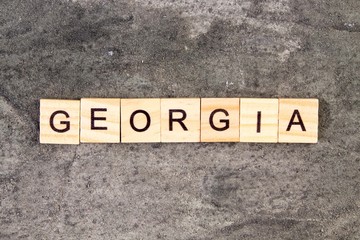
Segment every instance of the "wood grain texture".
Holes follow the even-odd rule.
[[[188,99],[181,98],[175,99],[161,99],[161,142],[200,142],[200,98],[186,98]],[[174,119],[179,119],[184,117],[184,112],[186,115],[185,119],[182,122],[184,126],[187,130],[184,130],[183,126],[179,122],[175,121],[172,123],[173,128],[171,131],[170,116],[170,111],[173,111],[172,115]]]
[[[279,139],[278,141],[282,143],[286,142],[291,143],[316,143],[318,140],[318,112],[319,104],[318,99],[279,99]],[[296,124],[300,122],[299,115],[303,123],[303,127],[299,124]],[[292,126],[288,126],[292,118],[294,123]]]
[[[81,98],[81,130],[80,141],[83,143],[120,143],[120,99],[116,98]],[[95,119],[93,128],[91,125],[91,114],[92,108],[94,112],[93,114],[95,118],[106,118],[104,119]],[[97,129],[99,128],[107,128],[105,129]]]
[[[278,99],[254,98],[240,98],[240,142],[263,142],[276,143],[278,139]]]
[[[45,99],[40,99],[40,143],[51,144],[79,144],[79,136],[80,104],[80,100],[67,100]],[[57,111],[63,111],[58,113],[54,115],[53,121],[53,127],[64,132],[57,132],[51,127],[50,122],[51,115]],[[69,124],[68,130],[66,130],[67,124]]]
[[[161,142],[160,141],[160,99],[121,99],[121,142],[126,143]]]
[[[239,98],[201,98],[201,142],[239,142],[239,115],[240,107]]]

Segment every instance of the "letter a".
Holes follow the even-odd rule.
[[[306,131],[305,127],[299,112],[297,109],[295,109],[292,116],[288,126],[286,130],[286,131],[290,131],[290,130],[293,124],[294,125],[300,125],[302,130],[302,131]],[[298,122],[294,122],[295,119],[295,115],[298,119]]]

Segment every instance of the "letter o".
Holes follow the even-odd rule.
[[[143,132],[145,131],[150,127],[151,121],[150,115],[145,111],[143,110],[137,110],[133,112],[130,117],[130,124],[133,129],[137,132]],[[137,114],[140,113],[144,114],[147,120],[146,119],[146,124],[144,128],[137,128],[134,124],[134,118],[136,114]]]

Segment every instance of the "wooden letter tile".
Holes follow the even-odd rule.
[[[120,143],[120,99],[116,98],[108,98],[104,99],[100,98],[82,98],[81,101],[81,134],[80,138],[82,143]]]
[[[239,110],[240,98],[201,98],[201,142],[239,142]]]
[[[200,142],[200,98],[188,98],[186,99],[176,98],[174,99],[161,99],[161,142]]]
[[[133,142],[160,142],[160,99],[154,99],[121,99],[121,142],[126,143]]]
[[[76,100],[66,100],[44,99],[40,99],[40,143],[55,144],[79,144],[79,135],[80,105],[80,101]]]
[[[252,98],[241,98],[240,101],[240,142],[263,142],[276,143],[278,138],[278,99]]]
[[[279,142],[284,143],[284,142],[291,143],[316,143],[318,139],[318,105],[319,107],[318,99],[279,99]]]

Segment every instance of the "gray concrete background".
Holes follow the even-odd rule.
[[[0,239],[271,239],[360,239],[360,157],[359,126],[360,86],[360,0],[232,0],[186,0],[90,1],[0,0],[0,7],[0,218]],[[320,99],[320,135],[318,144],[252,144],[242,143],[150,144],[84,144],[77,146],[55,145],[39,145],[38,140],[39,98],[78,99],[82,97],[314,97]]]

